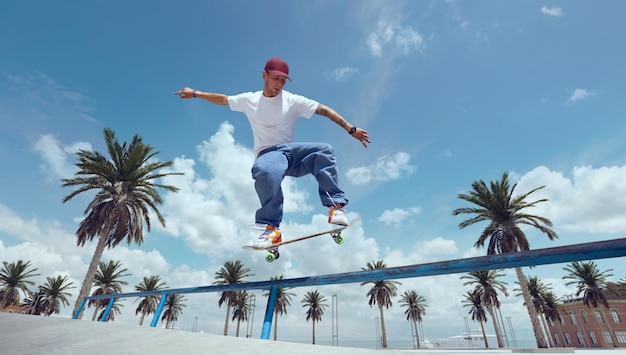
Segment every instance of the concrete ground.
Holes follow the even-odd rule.
[[[512,350],[508,349],[496,350],[435,350],[431,349],[409,350],[384,350],[336,347],[245,338],[228,337],[157,328],[142,327],[120,324],[25,315],[0,312],[0,354],[62,354],[66,355],[81,354],[198,354],[232,354],[251,353],[255,355],[318,354],[330,355],[355,354],[394,354],[419,353],[419,355],[454,355],[509,354],[522,352],[545,353],[573,353],[585,355],[626,355],[626,350],[597,350],[551,349]]]

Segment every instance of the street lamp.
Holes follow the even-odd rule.
[[[252,309],[252,320],[247,322],[246,338],[250,338],[253,327],[255,309],[256,305],[255,306],[256,300],[256,295],[252,294],[250,298],[249,305]]]
[[[334,346],[338,346],[338,302],[337,295],[335,292],[332,296],[332,345]]]
[[[195,318],[194,316],[194,320],[192,326],[192,333],[197,331],[198,319],[197,315]]]
[[[377,348],[380,348],[382,344],[382,340],[381,338],[379,326],[380,326],[379,317],[377,317],[375,318],[375,322],[376,340]]]

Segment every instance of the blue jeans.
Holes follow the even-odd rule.
[[[283,217],[283,195],[281,184],[285,176],[299,177],[308,174],[313,174],[319,185],[318,194],[323,205],[329,207],[338,204],[347,204],[348,202],[343,191],[338,187],[338,178],[336,166],[336,159],[331,145],[324,143],[307,143],[296,142],[292,143],[282,144],[261,151],[255,161],[252,168],[252,176],[255,181],[255,188],[262,207],[256,211],[256,223],[263,224],[268,224],[278,228]]]

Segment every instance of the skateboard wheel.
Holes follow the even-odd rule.
[[[269,249],[265,259],[266,259],[267,262],[272,262],[280,257],[280,255],[277,249]]]
[[[343,237],[342,238],[341,234],[339,234],[334,236],[333,237],[334,241],[338,244],[343,244],[345,241]]]

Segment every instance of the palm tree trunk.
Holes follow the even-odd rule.
[[[227,302],[226,315],[224,330],[224,336],[227,336],[228,332],[229,315],[230,311],[230,303],[227,299],[226,304]]]
[[[482,321],[479,321],[481,328],[482,333],[484,341],[485,347],[487,350],[489,347],[488,340],[484,329],[484,325]],[[471,330],[470,332],[470,337],[471,335]]]
[[[146,314],[146,313],[142,311],[139,323],[140,328],[143,324],[144,318]]]
[[[503,348],[504,346],[500,330],[498,324],[495,311],[494,312],[494,307],[495,306],[491,305],[487,307],[488,311],[490,314],[494,327],[499,348]]]
[[[385,325],[384,321],[383,308],[381,304],[379,303],[380,318],[381,324],[382,344],[382,346],[383,348],[387,348],[387,342]]]
[[[413,320],[414,325],[415,329],[416,338],[417,342],[417,348],[419,348],[421,347],[420,343],[419,332],[418,326],[416,320]]]
[[[313,318],[312,323],[312,344],[315,344],[316,343],[315,338],[315,321]]]
[[[274,341],[278,340],[277,339],[277,328],[278,314],[278,310],[275,306],[274,318],[274,322],[273,327],[274,325],[273,333]]]
[[[515,269],[524,300],[531,322],[538,348],[547,348],[545,337],[540,324],[537,318],[537,313],[534,307],[528,286],[525,278],[521,268],[517,266]]]
[[[97,303],[94,308],[95,308],[94,312],[92,316],[92,321],[95,321],[97,316],[97,314],[99,310],[99,306]]]
[[[240,319],[238,319],[237,322],[236,333],[236,337],[239,337],[240,323]]]
[[[82,285],[73,310],[72,315],[76,314],[77,311],[83,299],[88,296],[90,291],[92,287],[93,280],[106,245],[107,240],[105,236],[99,236],[97,244]],[[83,307],[80,313],[76,318],[81,320],[86,307]]]
[[[552,338],[553,338],[548,327],[548,325],[547,323],[544,315],[539,315],[540,319],[541,319],[546,336],[547,337],[549,346],[553,348],[555,347],[554,343]]]

